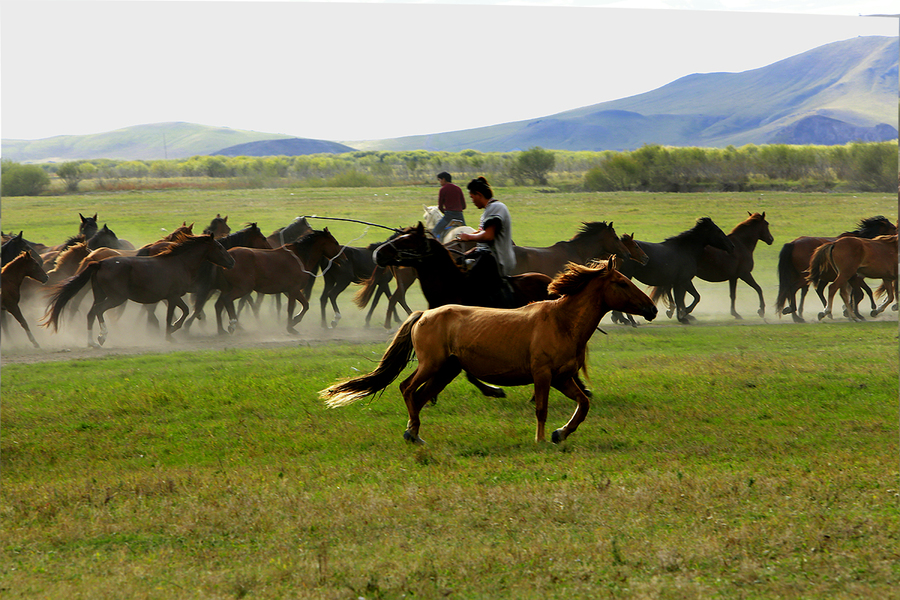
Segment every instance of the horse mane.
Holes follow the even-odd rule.
[[[763,217],[761,213],[756,212],[751,214],[745,219],[741,222],[736,225],[729,234],[730,235],[735,233],[743,226],[751,224],[749,223],[763,220]]]
[[[184,253],[199,245],[206,244],[214,240],[211,234],[203,235],[188,235],[185,239],[173,240],[173,243],[154,256],[160,257],[170,255],[175,256]]]
[[[611,227],[607,222],[603,221],[597,222],[582,222],[582,226],[580,229],[572,239],[574,241],[587,237],[597,235]]]
[[[54,264],[54,270],[57,270],[69,262],[80,262],[85,256],[76,256],[88,249],[86,242],[79,242],[63,250],[58,254]]]
[[[548,294],[557,294],[561,296],[577,294],[585,288],[595,277],[599,276],[606,275],[608,271],[608,261],[597,261],[589,265],[580,265],[576,263],[569,262],[564,271],[552,280],[547,289]]]
[[[678,234],[670,237],[665,240],[666,242],[673,241],[681,241],[693,237],[701,226],[703,226],[714,223],[710,217],[703,217],[698,219],[693,227]]]
[[[861,220],[858,224],[856,230],[850,232],[846,232],[839,237],[850,235],[861,237],[872,238],[879,234],[886,226],[892,229],[896,227],[884,215],[878,215]]]

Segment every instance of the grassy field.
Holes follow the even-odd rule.
[[[111,325],[111,351],[60,353],[46,333],[48,359],[3,340],[2,385],[0,591],[10,598],[826,598],[895,597],[900,583],[900,483],[898,479],[898,376],[896,312],[875,321],[796,324],[770,316],[768,324],[755,316],[755,293],[739,286],[747,321],[736,322],[716,307],[727,284],[704,287],[696,326],[680,326],[663,317],[635,329],[607,324],[590,344],[589,385],[596,395],[586,421],[563,445],[535,445],[530,387],[508,389],[506,399],[485,399],[460,377],[422,415],[423,448],[402,441],[407,416],[395,383],[380,397],[337,410],[325,409],[316,392],[337,380],[372,369],[386,342],[328,341],[315,320],[302,324],[300,339],[270,348],[238,348],[211,338],[203,350],[117,354]],[[618,232],[653,241],[689,228],[698,216],[709,215],[727,231],[750,211],[766,211],[776,242],[758,247],[756,275],[771,306],[775,291],[774,264],[781,244],[801,234],[836,234],[877,213],[893,217],[897,207],[892,196],[546,194],[512,188],[499,193],[514,213],[517,243],[543,246],[572,236],[580,221],[613,220]],[[234,225],[257,220],[266,233],[301,214],[349,217],[398,227],[416,221],[435,189],[401,190],[271,192],[173,193],[3,200],[4,230],[23,229],[27,238],[51,243],[74,234],[78,212],[97,214],[121,236],[142,243],[188,219],[204,226],[219,211]],[[337,239],[359,245],[384,238],[384,231],[333,221]],[[548,428],[565,423],[575,405],[553,391]],[[343,328],[360,328],[360,317],[347,298]]]

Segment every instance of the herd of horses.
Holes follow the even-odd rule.
[[[24,297],[38,298],[47,304],[42,324],[56,332],[66,314],[75,312],[89,286],[94,296],[87,314],[88,346],[102,346],[109,335],[104,315],[130,301],[144,306],[149,324],[158,323],[153,310],[160,301],[166,303],[165,338],[204,316],[204,306],[214,294],[217,331],[225,335],[235,332],[242,308],[257,313],[263,296],[274,295],[277,307],[286,295],[286,331],[292,335],[308,310],[314,281],[324,280],[320,302],[322,326],[336,327],[341,317],[336,297],[352,283],[361,285],[353,300],[361,308],[369,307],[366,326],[381,296],[389,300],[384,327],[400,326],[375,371],[334,385],[319,392],[329,406],[340,406],[381,391],[393,382],[415,353],[417,369],[399,385],[410,415],[404,438],[419,444],[420,410],[462,371],[486,396],[503,397],[501,386],[533,384],[538,441],[544,440],[548,396],[551,386],[576,402],[576,411],[565,425],[551,433],[554,443],[566,439],[586,417],[591,394],[578,375],[585,367],[586,345],[607,312],[619,323],[635,325],[632,314],[653,321],[662,302],[669,317],[688,324],[701,297],[692,280],[729,283],[732,316],[742,318],[735,308],[737,280],[743,281],[759,294],[758,316],[765,318],[764,294],[752,274],[756,243],[774,243],[765,213],[751,213],[727,235],[708,217],[699,218],[691,229],[656,243],[617,234],[611,222],[586,222],[573,237],[546,247],[514,247],[518,266],[510,276],[502,279],[490,253],[475,258],[456,238],[460,225],[439,241],[430,233],[434,211],[426,207],[423,223],[397,230],[384,241],[363,247],[343,246],[327,228],[317,230],[302,216],[266,237],[255,222],[232,234],[227,218],[218,214],[198,236],[186,222],[159,241],[137,248],[92,217],[80,216],[79,233],[62,244],[50,247],[24,239],[23,233],[2,236],[2,309],[17,318],[34,347],[39,347],[19,306]],[[847,318],[864,321],[858,306],[867,295],[875,317],[896,300],[898,271],[897,225],[880,215],[860,221],[857,228],[834,237],[800,237],[784,245],[779,255],[777,311],[801,323],[805,297],[811,284],[824,304],[819,320],[832,315],[835,296],[839,291]],[[417,279],[429,310],[413,312],[405,302],[405,293]],[[865,279],[883,281],[874,294]],[[327,304],[333,307],[334,319],[326,320]],[[101,334],[94,338],[93,321],[97,320]],[[639,289],[633,279],[649,287],[647,294]],[[398,304],[409,317],[399,318]]]

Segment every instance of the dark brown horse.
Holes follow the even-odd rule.
[[[213,218],[208,226],[203,230],[203,234],[211,234],[217,239],[222,238],[231,233],[231,229],[227,222],[229,216],[222,217],[218,212],[215,218]]]
[[[654,303],[629,280],[616,271],[614,258],[596,268],[572,264],[550,284],[550,292],[558,296],[558,300],[534,303],[512,310],[453,305],[413,313],[399,330],[374,372],[336,384],[319,393],[329,407],[342,406],[383,390],[399,376],[415,352],[417,362],[416,371],[399,385],[410,416],[403,438],[411,442],[424,443],[419,434],[421,409],[463,370],[497,385],[534,385],[535,411],[537,422],[535,441],[544,441],[550,387],[555,388],[577,403],[576,411],[566,424],[552,433],[551,440],[558,444],[574,432],[587,415],[590,400],[576,381],[577,374],[585,368],[587,344],[604,314],[612,309],[641,315],[651,320],[658,314]]]
[[[583,222],[582,227],[574,237],[567,241],[560,241],[549,247],[537,247],[515,246],[513,248],[517,264],[511,273],[516,274],[533,272],[542,273],[552,277],[563,271],[568,263],[587,264],[593,260],[614,254],[625,259],[631,258],[630,253],[616,234],[612,223],[600,222]]]
[[[35,339],[19,307],[21,285],[26,276],[44,284],[48,277],[44,271],[40,262],[27,250],[23,250],[19,255],[3,266],[0,272],[0,297],[2,297],[2,310],[0,316],[3,320],[2,327],[6,329],[5,313],[9,312],[20,323],[34,347],[39,349],[39,344]]]
[[[856,230],[845,232],[836,237],[819,237],[801,236],[785,244],[779,254],[778,265],[779,286],[775,307],[778,314],[791,314],[794,322],[804,322],[802,315],[809,282],[805,274],[809,267],[811,258],[816,249],[823,244],[832,242],[841,237],[856,237],[869,239],[882,235],[892,235],[897,233],[897,226],[882,215],[861,220]],[[797,291],[801,293],[799,307],[796,302]],[[871,291],[866,285],[863,290],[867,290],[871,298]]]
[[[309,304],[303,291],[314,274],[310,267],[318,264],[323,258],[334,259],[340,254],[341,246],[326,227],[323,231],[313,230],[294,242],[272,250],[238,247],[228,251],[235,261],[234,268],[226,271],[218,270],[213,286],[221,292],[215,306],[218,330],[221,335],[227,332],[222,325],[221,312],[223,308],[228,312],[230,321],[227,333],[234,333],[238,321],[233,301],[254,291],[265,294],[288,294],[287,332],[291,334],[298,333],[295,328],[309,309]],[[299,314],[293,315],[294,306],[298,301],[303,308]]]
[[[861,320],[851,308],[852,304],[850,280],[854,277],[859,277],[880,279],[893,284],[882,287],[887,293],[887,300],[871,312],[873,317],[881,313],[896,297],[898,270],[898,236],[895,234],[871,238],[844,237],[822,245],[815,251],[810,262],[809,279],[817,287],[831,281],[828,291],[827,302],[824,312],[818,315],[819,320],[832,316],[833,303],[835,294],[839,290],[844,303],[848,307],[847,316],[852,320]]]
[[[90,262],[82,272],[56,286],[50,302],[44,325],[57,330],[63,310],[70,299],[90,281],[94,294],[94,302],[87,316],[88,344],[92,346],[101,345],[105,342],[108,332],[103,315],[106,310],[116,307],[129,300],[142,304],[154,304],[165,299],[168,305],[166,321],[166,339],[172,341],[172,333],[181,327],[190,312],[182,297],[190,287],[202,263],[208,261],[230,269],[234,264],[234,260],[222,246],[210,235],[190,236],[184,241],[174,244],[155,256],[114,257],[106,260]],[[93,323],[95,318],[99,321],[101,333],[96,343],[93,338]],[[182,312],[180,319],[173,324],[174,311],[177,306]]]
[[[752,276],[752,270],[754,265],[753,254],[758,241],[771,245],[774,239],[769,230],[769,226],[764,213],[749,213],[749,217],[737,225],[727,236],[734,245],[733,251],[728,252],[712,246],[706,246],[697,263],[697,277],[706,281],[715,282],[729,281],[731,313],[736,319],[743,319],[736,311],[736,289],[739,278],[757,292],[759,301],[758,315],[763,319],[765,315],[765,305],[762,289]]]

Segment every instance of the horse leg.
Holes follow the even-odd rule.
[[[27,321],[23,315],[17,302],[7,309],[19,323],[25,331],[29,340],[35,348],[41,348],[35,339],[28,325]],[[4,326],[6,325],[6,321],[4,319]]]
[[[289,294],[288,307],[287,332],[292,335],[296,335],[299,333],[294,327],[301,322],[304,316],[309,309],[309,304],[301,290],[296,292]],[[301,304],[302,308],[301,312],[292,317],[293,310],[296,301]]]
[[[104,296],[96,298],[87,316],[88,332],[88,347],[99,347],[103,345],[107,339],[108,331],[105,321],[104,316],[105,311],[111,308],[114,308],[125,302],[125,298],[111,298]],[[97,339],[97,343],[93,341],[93,322],[96,317],[100,328],[100,334]]]
[[[884,302],[880,305],[874,309],[870,313],[872,317],[876,317],[884,311],[894,300],[894,286],[886,286],[885,288],[886,296]]]
[[[333,287],[332,283],[327,280],[324,283],[324,288],[320,297],[321,321],[321,327],[324,329],[328,329],[328,325],[327,321],[326,312],[328,301],[328,295]],[[289,317],[291,312],[289,309]]]
[[[730,314],[738,320],[742,320],[742,316],[736,311],[736,298],[737,278],[729,279],[730,308]]]
[[[231,333],[222,326],[222,311],[226,306],[226,302],[230,308],[229,313],[229,317],[231,320],[229,327],[233,333],[233,324],[236,323],[237,317],[236,313],[232,314],[234,310],[233,302],[229,299],[227,299],[227,294],[220,294],[220,295],[215,304],[215,309],[217,329],[218,335],[225,335]]]
[[[694,320],[694,317],[690,316],[690,314],[699,302],[700,298],[700,295],[693,283],[693,280],[689,280],[685,288],[685,292],[690,293],[693,299],[692,303],[684,309],[686,317],[690,320]],[[682,294],[682,306],[684,303],[684,294]]]
[[[841,285],[841,284],[835,281],[828,287],[828,291],[825,309],[818,314],[818,320],[821,321],[827,316],[829,318],[833,318],[832,313],[833,301],[834,297]]]
[[[152,304],[146,304],[142,306],[147,315],[147,327],[153,329],[158,330],[160,325],[158,319],[155,314],[156,303]]]
[[[552,443],[558,443],[566,439],[570,434],[574,432],[587,416],[590,406],[589,399],[577,384],[573,378],[569,378],[552,386],[571,399],[577,401],[577,406],[575,411],[569,421],[561,428],[554,431],[551,437]]]
[[[182,327],[190,312],[188,307],[181,297],[175,297],[168,300],[166,335],[166,341],[173,341],[172,334]],[[176,307],[183,312],[179,320],[173,324],[172,319],[174,315],[174,311]]]
[[[416,371],[400,384],[400,390],[404,398],[408,410],[409,418],[403,439],[420,445],[425,443],[419,435],[420,421],[420,412],[427,402],[433,398],[449,384],[462,370],[458,360],[452,357],[435,367],[430,361],[420,361]]]
[[[499,398],[506,398],[505,391],[501,388],[490,385],[482,382],[466,371],[466,378],[471,383],[484,395],[488,397]]]
[[[686,291],[686,289],[680,286],[675,286],[673,289],[673,299],[675,306],[676,319],[683,324],[690,324],[689,312],[686,309],[684,302]]]
[[[744,275],[740,276],[740,279],[744,281],[748,285],[757,292],[759,301],[759,308],[757,313],[759,317],[765,319],[765,305],[763,293],[761,286],[756,282],[751,273],[748,272]],[[734,310],[734,298],[732,301],[732,310]]]
[[[346,286],[340,288],[336,285],[332,290],[329,296],[330,301],[334,312],[334,317],[331,323],[331,328],[336,328],[342,316],[336,300],[338,296],[346,287]]]

